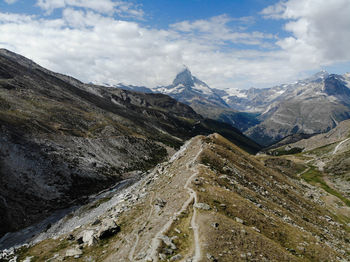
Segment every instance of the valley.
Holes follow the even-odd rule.
[[[176,98],[139,88],[144,93],[108,86],[85,84],[73,78],[50,71],[21,56],[6,50],[0,50],[0,206],[3,211],[0,218],[0,261],[272,261],[349,261],[350,249],[350,183],[349,178],[350,120],[341,121],[327,105],[329,99],[324,92],[332,93],[332,108],[341,108],[347,113],[346,85],[335,84],[339,76],[320,75],[287,88],[283,91],[297,97],[296,92],[312,92],[305,97],[320,102],[333,122],[312,130],[302,128],[295,132],[279,129],[277,137],[288,136],[272,146],[264,148],[244,134],[267,123],[276,117],[275,113],[290,105],[281,98],[273,114],[267,105],[266,113],[272,118],[261,118],[265,113],[255,111],[241,112],[232,109],[222,92],[218,94],[203,82],[192,76],[188,69],[178,75],[171,86],[158,88],[171,96],[174,89],[180,92]],[[262,133],[256,133],[265,146],[272,137],[262,129]],[[301,119],[304,103],[289,104],[300,109],[296,118]],[[328,88],[314,99],[312,91],[324,87]],[[289,118],[278,122],[282,125],[292,122],[293,114],[289,114]],[[342,93],[343,104],[337,104],[336,99],[340,99],[338,91]],[[274,88],[260,92],[274,93]],[[241,125],[241,131],[231,125]],[[346,113],[339,113],[341,117],[347,118]],[[329,129],[326,133],[314,134]],[[297,133],[306,130],[310,133]]]
[[[307,181],[320,186],[327,191],[341,199],[347,207],[350,203],[348,199],[350,196],[349,187],[350,189],[349,179],[348,158],[350,146],[349,139],[350,132],[349,125],[349,119],[340,123],[337,127],[326,133],[317,135],[307,139],[303,139],[297,142],[284,146],[268,150],[267,153],[273,155],[282,155],[282,157],[289,158],[295,161],[304,161],[310,172],[307,172],[300,176]],[[289,151],[297,148],[299,149],[300,153],[290,155]]]
[[[350,0],[251,0],[247,1],[102,0],[2,0],[0,4],[0,262],[350,262],[350,7]]]

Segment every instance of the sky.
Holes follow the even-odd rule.
[[[85,82],[114,85],[120,83],[152,87],[170,84],[178,72],[187,66],[194,75],[214,88],[224,89],[231,88],[267,87],[291,82],[308,76],[321,70],[342,74],[350,71],[350,0],[157,0],[0,0],[0,48],[4,48],[20,54],[53,71],[73,76]]]

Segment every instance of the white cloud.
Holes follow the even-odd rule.
[[[97,0],[99,1],[93,0],[37,0],[37,5],[44,10],[49,14],[54,10],[59,8],[74,7],[78,7],[88,9],[104,14],[108,14],[110,15],[116,13],[122,17],[133,17],[141,19],[144,14],[142,10],[137,6],[131,3],[126,1],[104,0]]]
[[[197,40],[201,39],[205,41],[210,41],[217,44],[240,43],[251,45],[262,45],[265,39],[272,39],[275,37],[270,34],[266,34],[259,32],[246,32],[239,29],[241,28],[237,26],[234,28],[230,27],[227,23],[234,22],[238,23],[249,24],[253,22],[253,18],[249,17],[236,18],[232,18],[226,15],[219,15],[211,18],[207,20],[197,20],[193,22],[185,21],[170,25],[171,28],[177,31],[179,31],[187,34],[188,38],[192,40]],[[242,29],[245,29],[244,25]]]
[[[303,62],[309,61],[309,63],[328,64],[338,61],[346,61],[350,60],[350,51],[349,47],[350,37],[350,0],[290,0],[286,2],[280,2],[263,10],[262,14],[269,18],[280,19],[286,19],[285,30],[290,32],[292,36],[280,40],[277,44],[284,50],[290,54],[292,60]]]
[[[37,2],[37,6],[38,6],[44,10],[45,10],[49,13],[53,11],[53,10],[58,8],[62,8],[66,6],[66,4],[65,0],[38,0]]]
[[[0,46],[5,47],[29,57],[40,64],[52,70],[72,75],[86,82],[115,83],[122,82],[141,85],[156,86],[170,83],[177,72],[181,69],[183,64],[188,65],[194,73],[214,87],[224,87],[236,85],[247,85],[245,79],[249,78],[253,84],[266,82],[275,70],[269,72],[265,61],[261,61],[255,55],[262,55],[253,51],[240,51],[220,52],[215,41],[203,41],[202,37],[197,38],[195,33],[191,36],[185,35],[174,26],[169,30],[158,30],[141,27],[138,23],[116,20],[111,17],[102,15],[92,11],[76,10],[72,8],[65,8],[62,13],[62,18],[53,20],[31,16],[0,14],[0,29],[1,39]],[[233,36],[235,33],[230,31],[223,23],[222,32],[214,34],[216,39],[236,41]],[[212,29],[226,17],[219,17],[208,20],[206,36],[209,40]],[[264,38],[260,35],[256,36],[252,33],[244,36],[245,40]],[[260,76],[256,74],[255,70],[265,70]],[[225,36],[224,31],[228,30],[229,36]],[[198,25],[206,21],[202,21],[193,24]],[[242,36],[236,39],[242,40]],[[250,65],[254,61],[254,66]]]
[[[332,6],[325,8],[324,4],[315,4],[323,1],[302,0],[291,0],[264,10],[263,15],[287,19],[285,27],[292,35],[288,38],[277,39],[271,34],[247,31],[246,27],[255,21],[249,17],[236,19],[224,15],[196,21],[186,21],[171,25],[168,30],[160,30],[142,26],[138,23],[119,20],[108,14],[109,7],[94,6],[88,1],[58,0],[54,1],[42,1],[44,11],[63,7],[62,17],[55,19],[47,17],[0,13],[0,46],[27,56],[43,66],[55,71],[71,75],[83,81],[115,84],[121,82],[129,84],[152,86],[169,84],[185,63],[193,73],[213,87],[219,88],[256,86],[260,87],[289,82],[300,77],[303,71],[319,69],[321,65],[349,59],[349,54],[344,43],[348,43],[348,32],[347,1],[333,1]],[[236,44],[244,44],[252,48],[245,50],[234,48]],[[118,1],[121,5],[114,5],[113,9],[120,9],[124,2]],[[276,43],[274,50],[263,47]],[[124,5],[125,10],[132,10],[132,6]],[[105,3],[118,2],[105,0]],[[307,1],[309,6],[301,5]],[[84,2],[84,8],[79,7]],[[260,49],[254,50],[257,45]]]

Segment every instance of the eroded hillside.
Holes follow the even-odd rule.
[[[59,226],[54,224],[35,241],[47,239],[32,246],[20,249],[18,253],[20,259],[32,257],[33,261],[59,261],[63,260],[68,261],[347,261],[350,249],[349,238],[349,227],[344,217],[340,217],[337,209],[330,209],[318,189],[300,180],[292,178],[268,167],[261,158],[249,155],[217,133],[208,137],[197,136],[185,144],[169,161],[157,166],[153,171],[142,178],[138,183],[111,197],[73,213],[62,221]],[[68,233],[69,223],[78,217],[90,217],[82,223],[76,224]],[[103,214],[90,215],[100,208],[105,209]]]

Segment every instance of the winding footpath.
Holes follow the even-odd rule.
[[[350,139],[350,138],[348,138],[344,140],[339,143],[335,148],[332,154],[335,155],[336,153],[342,145]]]
[[[307,167],[306,169],[296,175],[298,177],[299,177],[310,170],[311,168],[312,167]]]
[[[198,175],[199,171],[193,167],[196,161],[198,160],[199,156],[202,152],[202,144],[199,150],[196,155],[191,162],[186,165],[189,170],[194,171],[194,174],[188,178],[183,188],[189,192],[189,197],[183,204],[181,208],[178,212],[174,213],[173,215],[151,241],[151,246],[149,250],[149,254],[151,254],[147,257],[153,259],[150,261],[158,261],[158,250],[162,242],[161,238],[170,228],[173,223],[189,206],[193,201],[193,214],[191,220],[191,226],[193,230],[194,238],[194,244],[193,242],[194,250],[194,254],[192,258],[192,262],[198,262],[201,257],[201,251],[199,239],[199,227],[196,221],[197,211],[195,207],[197,203],[197,195],[195,191],[191,188],[189,186],[193,179]],[[189,144],[186,144],[181,151],[182,153]]]

